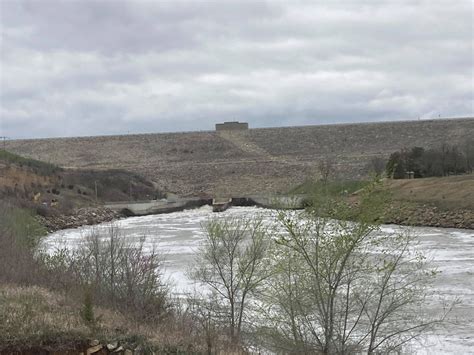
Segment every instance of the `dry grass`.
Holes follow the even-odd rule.
[[[63,297],[36,286],[24,287],[18,287],[10,285],[0,285],[0,348],[19,346],[26,348],[40,344],[55,344],[60,343],[65,348],[71,343],[88,336],[89,330],[80,319],[76,310],[67,303]]]
[[[38,286],[23,286],[0,284],[0,351],[7,349],[28,349],[40,347],[57,351],[61,349],[71,349],[92,339],[98,339],[103,344],[116,341],[134,346],[139,345],[143,348],[160,349],[164,351],[190,351],[196,354],[205,349],[203,338],[194,333],[192,324],[187,324],[178,318],[153,327],[133,320],[125,315],[111,309],[100,307],[94,307],[94,313],[99,322],[93,327],[87,325],[81,317],[81,305],[71,298]]]
[[[393,193],[394,198],[399,201],[419,203],[432,204],[440,208],[447,209],[470,209],[474,210],[474,174],[468,174],[468,175],[426,178],[420,179],[387,180],[387,186]]]

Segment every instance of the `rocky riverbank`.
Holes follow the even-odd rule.
[[[102,207],[88,207],[74,210],[72,213],[66,214],[56,214],[48,216],[36,216],[42,225],[46,228],[49,233],[64,229],[75,228],[87,225],[93,225],[118,219],[124,217],[118,212]]]
[[[474,210],[468,209],[444,210],[432,205],[410,204],[412,205],[392,206],[384,218],[383,222],[389,224],[394,224],[416,226],[448,228],[474,229]]]
[[[474,229],[474,211],[470,209],[444,210],[432,205],[410,204],[397,204],[391,206],[388,210],[383,219],[383,223],[416,226],[449,228]],[[75,228],[85,225],[93,225],[126,217],[118,211],[114,211],[104,207],[88,207],[77,209],[69,214],[63,214],[53,215],[45,217],[41,216],[37,216],[41,224],[44,225],[49,233],[64,229]]]

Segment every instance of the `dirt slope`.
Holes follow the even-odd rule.
[[[474,210],[474,174],[445,177],[440,177],[417,179],[388,180],[387,184],[393,195],[396,200],[410,202],[435,205],[437,208],[449,210],[454,209],[469,209]]]

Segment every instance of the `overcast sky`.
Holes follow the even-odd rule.
[[[442,116],[467,116],[473,114],[473,2],[469,0],[381,1],[221,1],[50,1],[1,0],[0,135],[12,138],[66,136],[200,130],[213,129],[214,123],[231,120],[247,121],[251,127],[261,127],[426,118]]]

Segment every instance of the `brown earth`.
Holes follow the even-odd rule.
[[[395,199],[401,201],[412,202],[420,204],[428,204],[433,205],[442,210],[465,209],[474,210],[474,174],[465,175],[416,179],[387,180],[387,186],[392,192]]]
[[[386,185],[392,193],[394,200],[391,212],[388,213],[385,222],[405,225],[428,226],[450,228],[461,228],[474,229],[474,174],[467,175],[416,179],[386,180]]]

